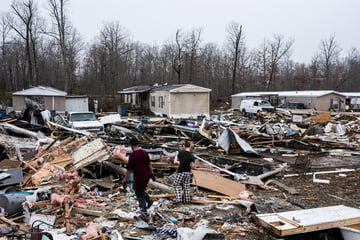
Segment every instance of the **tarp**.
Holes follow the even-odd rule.
[[[242,139],[230,128],[226,128],[222,133],[218,139],[216,143],[220,146],[228,153],[230,149],[231,144],[233,144],[233,141],[237,141],[236,142],[241,148],[244,152],[250,154],[254,154],[258,155],[258,154],[247,142]]]

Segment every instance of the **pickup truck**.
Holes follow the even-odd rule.
[[[97,119],[96,115],[92,112],[67,112],[65,116],[65,121],[67,126],[74,129],[80,130],[84,130],[90,132],[100,133],[104,133],[104,125]]]

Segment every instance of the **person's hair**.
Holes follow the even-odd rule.
[[[189,148],[191,145],[191,143],[187,141],[184,143],[184,147],[186,148]]]
[[[138,146],[139,144],[139,142],[137,138],[131,138],[130,141],[130,145],[133,146]]]

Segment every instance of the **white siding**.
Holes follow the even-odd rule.
[[[151,106],[151,103],[150,105],[150,109],[155,115],[164,116],[166,116],[165,115],[169,117],[169,92],[165,91],[156,91],[151,93],[150,94],[150,99],[153,97],[155,101],[155,106]],[[162,98],[162,103],[164,104],[161,104],[161,100]]]
[[[82,98],[66,98],[65,105],[65,111],[70,112],[87,111],[89,111],[89,107],[88,98],[86,97]]]
[[[209,93],[207,92],[197,93],[194,92],[190,93],[171,93],[170,113],[171,117],[178,118],[184,118],[191,117],[195,118],[201,115],[209,116]]]

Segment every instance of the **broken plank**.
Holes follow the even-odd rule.
[[[208,198],[215,198],[230,199],[237,199],[240,197],[232,197],[220,195],[207,195]]]
[[[238,197],[238,196],[240,192],[245,190],[246,189],[244,184],[219,176],[219,175],[207,172],[204,172],[196,170],[192,170],[193,176],[194,174],[194,179],[193,184],[225,195],[232,197]]]
[[[88,215],[97,216],[104,216],[104,212],[103,211],[91,210],[77,207],[73,207],[72,210],[74,212],[75,212]]]
[[[216,204],[233,205],[243,205],[240,202],[236,201],[224,201],[208,200],[191,200],[191,203],[204,204]]]
[[[51,129],[51,126],[54,127],[63,129],[67,131],[76,133],[81,134],[87,136],[89,136],[93,133],[88,132],[84,130],[78,130],[66,127],[56,123],[49,121],[47,123]]]
[[[20,225],[10,220],[9,219],[2,216],[0,216],[0,221],[1,221],[9,225],[15,225],[19,226]]]

